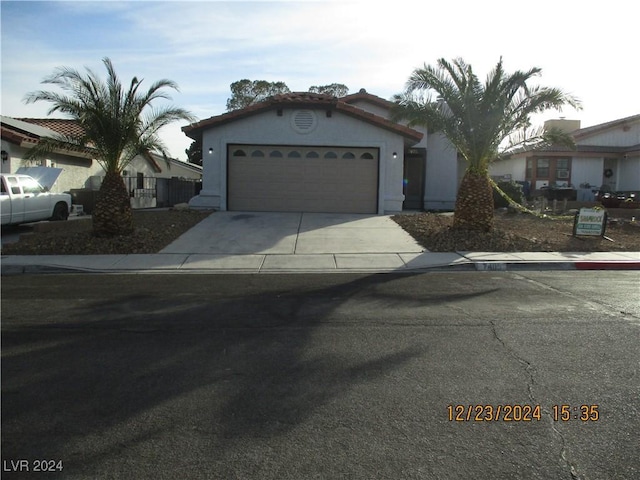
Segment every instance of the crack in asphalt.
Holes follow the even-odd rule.
[[[513,348],[509,347],[503,339],[498,334],[495,320],[490,320],[493,336],[508,353],[508,354],[525,367],[525,371],[528,377],[527,386],[528,396],[532,405],[540,405],[534,394],[533,390],[535,383],[535,379],[536,369],[531,363],[517,353]],[[542,407],[541,411],[549,421],[553,432],[561,439],[561,446],[560,457],[569,470],[572,480],[585,480],[587,479],[579,474],[575,466],[567,456],[567,441],[564,435],[556,426],[553,420],[551,411],[547,407]]]

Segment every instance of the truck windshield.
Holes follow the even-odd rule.
[[[35,180],[32,178],[21,178],[20,181],[24,193],[34,193],[32,194],[40,193],[45,191],[43,187]]]

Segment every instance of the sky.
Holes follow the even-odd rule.
[[[400,92],[414,69],[433,64],[440,58],[463,58],[483,80],[501,57],[507,73],[539,67],[543,70],[535,84],[560,88],[581,100],[582,110],[549,111],[533,120],[540,125],[547,119],[563,117],[580,120],[583,128],[640,113],[640,41],[635,5],[627,0],[613,0],[590,4],[575,0],[540,0],[533,2],[459,0],[455,2],[343,0],[307,1],[109,1],[1,1],[0,5],[1,29],[1,114],[12,117],[46,117],[50,105],[42,102],[26,105],[23,98],[31,91],[55,89],[40,82],[60,66],[83,70],[87,67],[106,78],[102,58],[109,57],[125,85],[135,76],[144,79],[143,87],[165,77],[178,83],[179,91],[171,91],[172,104],[187,109],[200,120],[225,113],[231,83],[241,79],[283,81],[293,91],[307,91],[310,86],[343,83],[355,94],[361,89],[387,99]],[[185,150],[192,142],[180,129],[186,123],[176,123],[162,130],[162,137],[173,157],[186,161]]]

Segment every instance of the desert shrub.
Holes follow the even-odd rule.
[[[523,187],[521,184],[511,181],[500,181],[496,182],[500,189],[504,191],[512,200],[519,204],[523,205],[525,201]],[[494,187],[493,192],[494,207],[499,208],[508,207],[509,205],[508,201],[498,193]]]

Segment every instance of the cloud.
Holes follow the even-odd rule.
[[[343,82],[354,92],[362,88],[386,98],[400,91],[413,69],[444,58],[463,57],[482,78],[503,55],[507,72],[537,66],[544,70],[539,83],[563,88],[584,99],[585,110],[578,115],[586,126],[638,113],[639,96],[635,83],[640,74],[640,66],[628,57],[637,40],[635,15],[630,4],[621,0],[611,0],[596,14],[579,3],[544,0],[525,7],[506,0],[479,2],[462,0],[453,4],[396,0],[392,3],[363,1],[229,2],[206,1],[180,2],[159,1],[97,2],[2,2],[2,111],[9,116],[44,116],[46,105],[23,105],[21,100],[27,92],[41,88],[39,81],[61,64],[81,69],[86,65],[102,73],[101,57],[110,56],[123,80],[137,75],[149,83],[160,78],[170,78],[180,84],[180,92],[173,94],[174,102],[203,119],[224,112],[230,83],[243,78],[283,81],[293,90],[306,90],[309,86]],[[175,156],[182,158],[190,141],[177,126],[171,127],[166,140]]]

